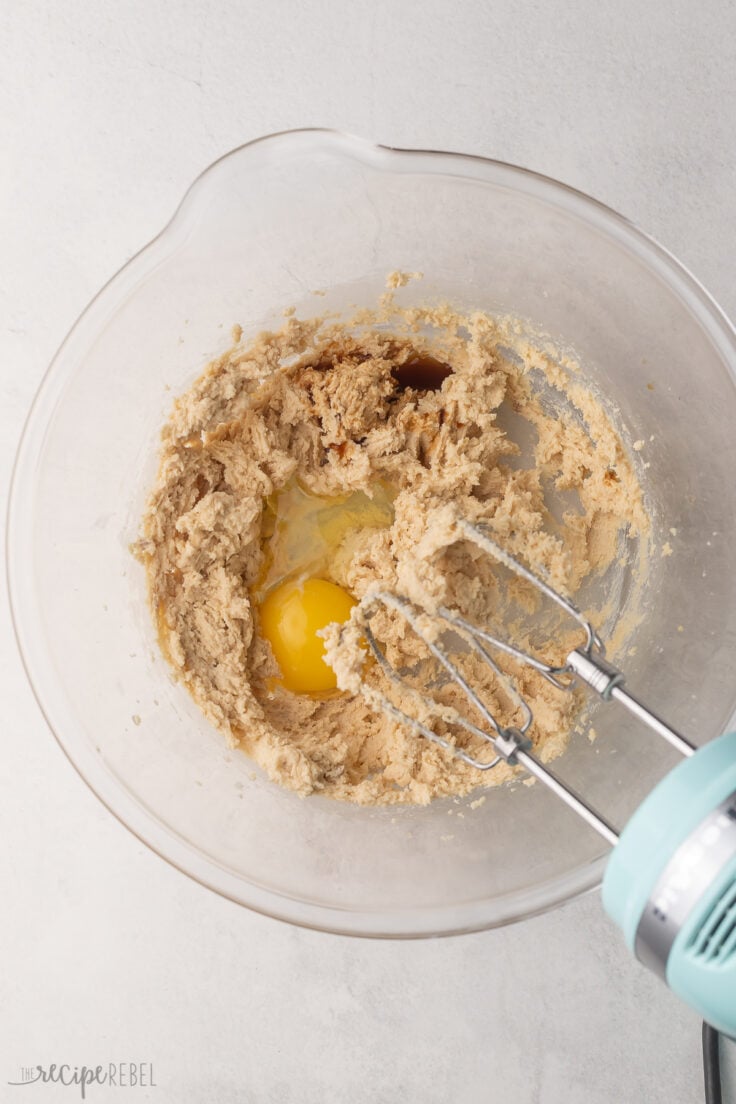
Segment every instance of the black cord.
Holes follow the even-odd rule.
[[[703,1063],[705,1094],[705,1104],[722,1104],[722,1093],[720,1071],[719,1032],[709,1024],[703,1021],[702,1034]]]

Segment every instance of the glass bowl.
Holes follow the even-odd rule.
[[[157,649],[145,601],[144,573],[128,552],[156,469],[158,434],[173,401],[212,356],[228,347],[230,326],[239,322],[247,335],[278,322],[287,305],[306,315],[376,303],[389,271],[399,268],[426,274],[399,292],[404,304],[445,296],[464,307],[516,313],[575,350],[590,380],[615,409],[630,438],[647,442],[639,456],[656,517],[655,544],[671,543],[672,555],[651,560],[648,615],[636,631],[626,663],[630,687],[697,741],[720,733],[734,710],[736,657],[736,489],[732,461],[736,408],[734,331],[708,295],[668,253],[616,213],[568,187],[511,165],[449,153],[393,150],[330,131],[308,130],[270,136],[241,147],[216,162],[193,184],[169,225],[104,287],[74,326],[46,375],[30,414],[16,463],[9,510],[8,561],[13,618],[26,668],[44,714],[70,760],[107,807],[152,849],[201,883],[252,909],[296,923],[337,932],[377,936],[423,936],[487,928],[540,912],[599,883],[606,851],[598,837],[539,785],[489,790],[481,807],[445,799],[426,807],[365,809],[317,798],[301,799],[269,782],[242,753],[230,750],[171,676]],[[620,825],[676,758],[671,750],[611,705],[595,713],[596,742],[577,736],[556,769]]]

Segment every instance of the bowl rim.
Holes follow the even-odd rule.
[[[188,187],[170,219],[154,237],[126,261],[99,290],[76,319],[46,369],[27,414],[13,464],[6,513],[6,579],[13,631],[26,676],[51,733],[78,774],[113,816],[151,850],[190,878],[240,905],[267,916],[308,928],[337,934],[379,938],[423,938],[485,930],[537,915],[594,890],[600,883],[607,859],[606,854],[526,890],[463,905],[399,912],[377,910],[356,912],[292,898],[243,880],[201,856],[147,811],[118,783],[117,790],[95,772],[94,761],[82,762],[78,747],[70,746],[36,675],[33,647],[22,623],[21,577],[22,541],[17,547],[16,534],[22,527],[21,485],[54,408],[54,394],[73,369],[75,348],[83,349],[100,326],[100,316],[110,317],[143,274],[152,269],[186,229],[199,195],[214,182],[219,170],[236,157],[266,155],[278,145],[311,148],[319,144],[346,158],[353,158],[379,172],[422,172],[497,183],[504,178],[517,190],[539,194],[599,227],[606,235],[621,238],[685,300],[736,377],[736,329],[706,289],[671,252],[615,209],[571,186],[528,168],[475,154],[382,145],[336,129],[311,127],[286,130],[261,136],[232,149],[208,165]]]

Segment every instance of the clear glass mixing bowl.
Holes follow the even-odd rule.
[[[198,881],[253,909],[315,928],[368,935],[417,936],[486,928],[541,911],[598,884],[606,855],[603,842],[540,786],[491,789],[480,809],[442,800],[426,808],[362,809],[317,798],[302,800],[268,782],[243,754],[228,750],[169,672],[158,653],[145,602],[143,573],[128,551],[155,470],[158,433],[173,400],[211,357],[226,348],[234,321],[253,334],[293,303],[304,314],[374,304],[391,269],[422,271],[426,278],[400,291],[405,303],[446,295],[464,307],[515,312],[575,349],[589,377],[617,408],[632,440],[644,439],[648,490],[657,508],[657,543],[669,539],[674,553],[651,562],[648,617],[636,632],[627,666],[630,687],[700,742],[723,730],[736,704],[736,578],[736,487],[732,459],[736,408],[734,332],[708,295],[669,254],[621,217],[574,190],[519,168],[474,157],[383,148],[333,132],[313,130],[271,136],[235,150],[214,164],[194,183],[168,227],[109,282],[82,315],[60,350],[36,398],[18,456],[10,503],[8,560],[13,616],[27,671],[47,720],[73,764],[109,809],[150,847]],[[597,742],[578,736],[556,768],[620,824],[676,756],[612,705],[597,710]]]

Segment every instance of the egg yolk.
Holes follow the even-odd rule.
[[[260,606],[260,626],[262,634],[269,642],[281,671],[283,686],[296,693],[313,694],[334,690],[337,686],[335,673],[324,661],[324,642],[316,633],[331,623],[347,621],[357,601],[341,587],[324,579],[315,578],[302,581],[286,581],[269,592]]]

